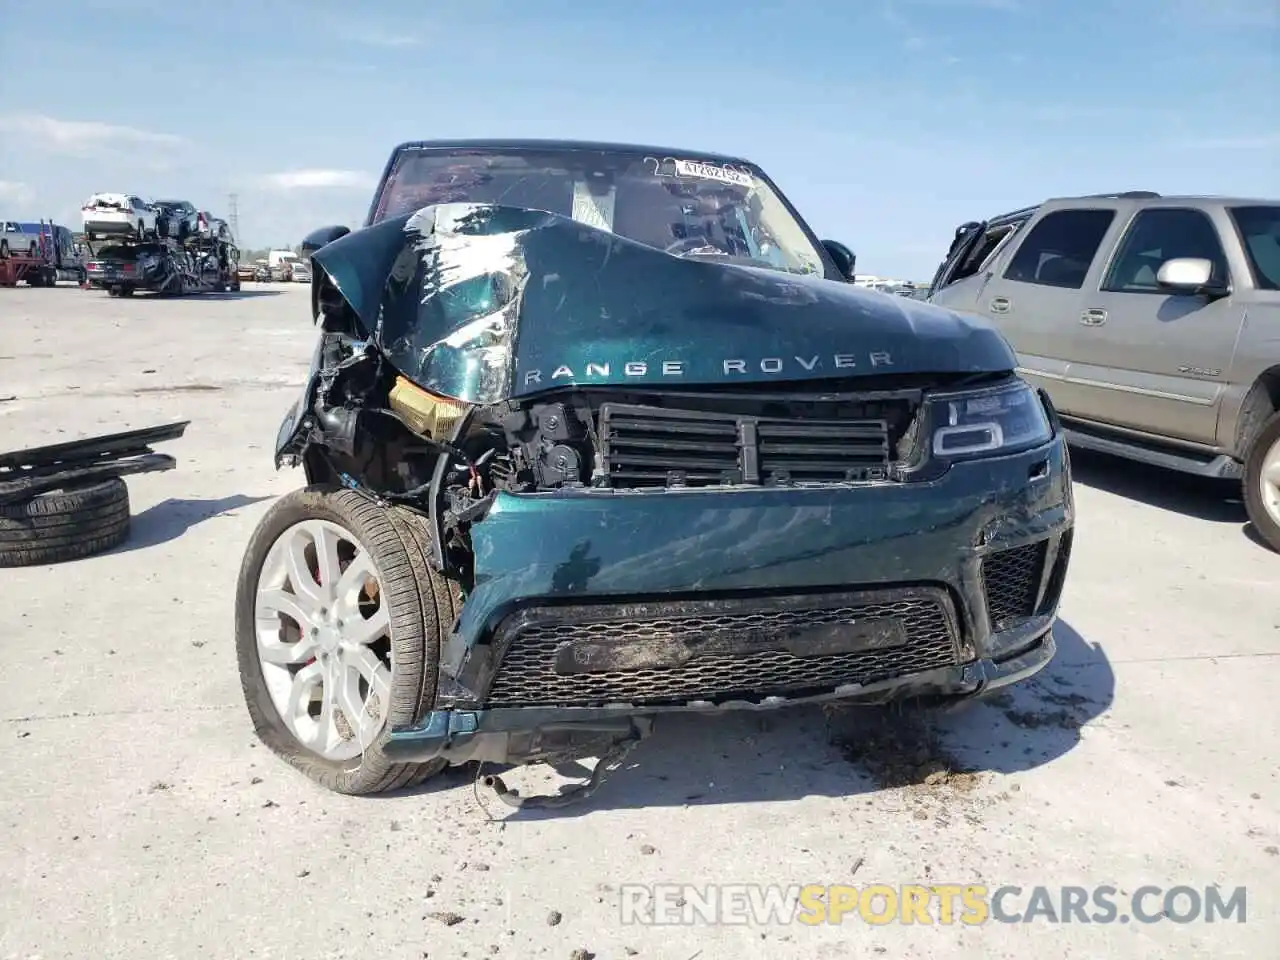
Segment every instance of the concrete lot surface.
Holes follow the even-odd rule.
[[[324,793],[257,745],[241,700],[232,642],[232,596],[243,545],[273,497],[303,483],[300,471],[273,472],[269,454],[279,420],[301,383],[314,341],[304,288],[247,284],[243,293],[182,300],[116,299],[71,288],[0,290],[0,450],[190,418],[187,437],[162,447],[180,460],[177,470],[129,479],[134,518],[131,540],[111,553],[68,564],[0,572],[0,958],[365,958],[522,957],[679,960],[971,957],[1259,958],[1276,955],[1280,890],[1280,560],[1247,535],[1242,507],[1222,488],[1077,454],[1078,533],[1054,664],[1011,696],[925,719],[803,709],[762,716],[694,717],[663,723],[591,800],[557,812],[518,814],[472,786],[473,770],[457,771],[413,794],[361,800]],[[1120,914],[1141,886],[1247,887],[1247,919],[1101,923],[869,924],[851,913],[842,924],[623,924],[627,884],[977,884],[1025,888],[1003,903],[1004,913],[1025,911],[1033,887],[1114,885]],[[522,792],[543,790],[557,775],[536,767],[506,776]]]

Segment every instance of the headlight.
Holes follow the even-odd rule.
[[[932,396],[931,400],[933,429],[932,450],[935,457],[953,460],[1012,453],[1046,443],[1054,434],[1045,410],[1036,392],[1023,381],[989,390]]]

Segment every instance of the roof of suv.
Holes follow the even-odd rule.
[[[1051,204],[1067,206],[1090,200],[1128,200],[1140,203],[1147,202],[1161,205],[1170,203],[1193,204],[1267,205],[1279,203],[1279,200],[1215,195],[1162,195],[1153,191],[1134,190],[1130,191],[1071,196],[1053,197],[1034,204],[988,218],[988,224],[997,224],[1003,221],[1020,219],[1029,216],[1041,207]]]

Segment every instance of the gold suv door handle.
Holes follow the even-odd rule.
[[[1099,326],[1104,324],[1107,319],[1107,311],[1099,308],[1092,308],[1084,311],[1081,316],[1079,321],[1082,325],[1091,326]]]

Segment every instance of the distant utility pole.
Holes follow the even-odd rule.
[[[238,243],[240,238],[238,219],[238,199],[237,194],[231,193],[228,198],[229,202],[229,226],[234,240]]]

